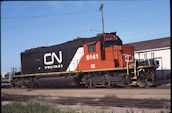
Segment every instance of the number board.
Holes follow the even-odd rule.
[[[109,34],[105,34],[104,37],[104,41],[114,41],[115,39],[115,35]]]

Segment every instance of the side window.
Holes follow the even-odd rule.
[[[91,52],[96,52],[96,45],[94,44],[90,44],[92,45],[88,45],[88,50],[89,54]]]
[[[92,46],[92,52],[96,52],[96,45],[94,43]]]
[[[88,45],[88,53],[92,52],[91,51],[91,45]]]

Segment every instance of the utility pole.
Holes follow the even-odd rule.
[[[104,35],[104,26],[103,15],[103,11],[102,11],[104,4],[101,4],[99,11],[101,11],[102,21],[102,31]]]

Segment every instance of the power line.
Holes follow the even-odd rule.
[[[169,34],[170,37],[170,33],[168,32],[158,32],[160,33],[155,33],[151,35],[158,35],[165,34]],[[148,35],[148,34],[147,33],[147,35]]]
[[[93,9],[85,11],[81,12],[81,11],[72,12],[60,13],[48,15],[44,15],[30,16],[26,16],[12,17],[0,17],[3,19],[17,19],[30,18],[36,18],[49,17],[62,15],[66,15],[73,14],[84,13],[92,11],[96,11],[96,9]]]
[[[154,34],[149,33],[147,34],[141,35],[138,37],[150,37],[151,34],[151,37],[159,37],[161,35],[163,35],[163,37],[170,37],[170,32],[160,32],[158,33],[152,33]],[[126,39],[127,40],[129,39],[126,37],[120,37],[123,41],[123,43]],[[132,37],[134,36],[130,37],[130,39],[131,41],[131,38],[135,38],[137,37]],[[157,35],[158,35],[159,36],[157,36]],[[145,38],[145,39],[146,39],[147,38]],[[126,43],[126,42],[125,41],[125,43]]]
[[[15,26],[5,27],[3,28],[18,28],[33,27],[39,27],[40,26],[47,25],[58,24],[56,23],[53,22],[53,23],[40,24],[30,25]],[[84,20],[92,16],[92,17],[95,16],[93,17],[98,16],[100,15],[98,14],[94,14],[96,15],[91,15],[83,17],[78,18],[71,20],[64,21],[64,23],[68,22],[72,23],[77,21]],[[126,35],[134,33],[136,33],[145,31],[150,30],[148,31],[152,30],[151,31],[155,29],[159,29],[158,30],[161,28],[166,28],[164,27],[160,27],[158,28],[145,29],[147,30],[144,29],[130,32],[124,33],[121,35]],[[60,15],[73,14],[71,13],[60,13],[62,14],[58,14]],[[37,16],[34,17],[40,17],[49,16],[47,15],[41,15]],[[86,12],[91,11],[96,10],[94,9],[91,10],[89,10]],[[57,14],[53,15],[48,15],[51,16],[57,16]],[[31,18],[34,16],[30,17],[23,17],[26,18]],[[11,17],[14,18],[22,18],[20,17]],[[107,14],[111,13],[112,12],[108,12]],[[84,12],[79,12],[79,13],[83,13]],[[78,12],[74,12],[72,13],[76,13]],[[85,12],[87,11],[83,11]]]
[[[6,28],[18,28],[31,27],[37,27],[46,25],[50,25],[54,24],[53,25],[58,23],[53,23],[55,22],[51,23],[41,24],[29,25],[17,26],[3,27]],[[96,17],[94,16],[99,16],[99,14],[94,15],[96,14],[87,16],[74,19],[70,20],[64,21],[64,23],[68,22],[72,23],[77,21],[78,23],[78,21],[88,19],[90,17],[94,17],[92,16]]]
[[[153,35],[151,36],[160,35],[166,35],[166,33],[169,37],[170,36],[170,32],[160,32],[156,33],[149,33],[142,35],[141,33],[140,36],[144,36],[144,37],[148,35]],[[124,41],[125,37],[124,37],[120,37],[123,38]],[[133,38],[134,38],[134,37],[133,36]]]
[[[161,27],[153,28],[147,29],[143,29],[129,32],[124,33],[121,35],[126,35],[135,33],[144,32],[149,31],[147,32],[151,31],[150,32],[162,29],[163,28],[167,28],[169,26],[165,26]]]

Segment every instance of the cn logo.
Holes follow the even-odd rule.
[[[62,63],[62,51],[59,51],[59,57],[57,57],[57,56],[54,52],[50,53],[48,53],[44,54],[44,63],[45,65],[49,65],[54,64],[54,60],[55,58],[58,63]],[[47,57],[51,57],[51,60],[49,61],[47,61]]]

